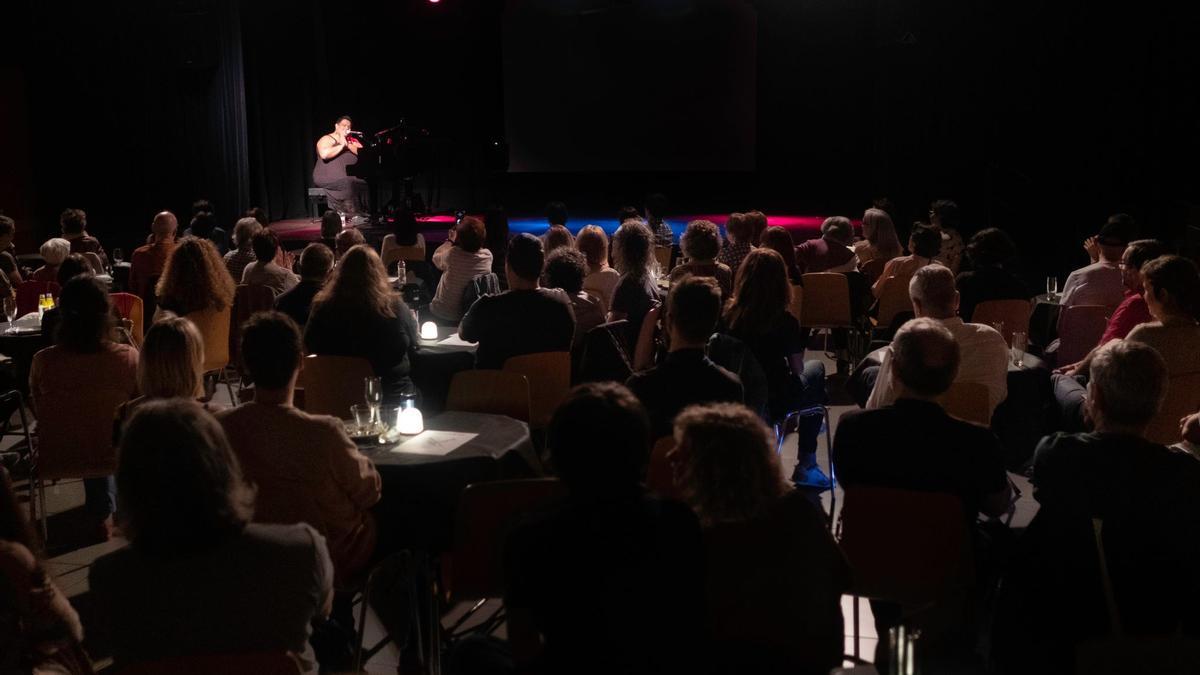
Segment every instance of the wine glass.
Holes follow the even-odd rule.
[[[1048,295],[1053,299],[1058,294],[1058,281],[1056,276],[1048,276],[1046,279],[1046,290]]]
[[[124,258],[123,251],[121,248],[114,248],[112,251],[112,258],[114,262],[118,265],[123,262]]]
[[[364,378],[364,382],[365,398],[366,402],[371,409],[371,424],[378,424],[380,421],[380,408],[383,396],[381,378],[372,376]]]
[[[1012,346],[1011,348],[1014,366],[1022,367],[1025,354],[1027,347],[1027,337],[1025,332],[1015,331],[1012,335]]]
[[[18,310],[16,298],[11,296],[4,299],[4,311],[8,321],[8,326],[5,333],[13,333],[15,330],[13,323],[15,321]]]

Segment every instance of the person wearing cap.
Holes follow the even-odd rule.
[[[1060,302],[1061,307],[1089,304],[1115,308],[1123,301],[1125,288],[1120,263],[1126,247],[1136,236],[1136,226],[1132,218],[1126,214],[1115,214],[1109,217],[1097,236],[1085,240],[1084,247],[1092,261],[1089,265],[1071,272],[1064,285]]]

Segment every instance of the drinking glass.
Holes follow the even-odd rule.
[[[1052,299],[1058,294],[1058,281],[1056,276],[1048,276],[1046,279],[1046,292]]]
[[[12,297],[6,297],[4,300],[4,311],[9,323],[5,333],[10,333],[14,332],[15,328],[13,324],[16,318],[18,312],[16,299]]]
[[[112,251],[112,259],[116,264],[120,264],[124,259],[123,250],[120,248],[114,248]]]
[[[1014,365],[1020,368],[1023,364],[1023,359],[1027,346],[1027,336],[1025,332],[1015,331],[1012,336],[1012,356]]]
[[[351,411],[355,422],[357,434],[363,434],[367,433],[372,423],[373,408],[367,405],[358,404],[351,407]]]
[[[383,396],[381,378],[377,377],[365,377],[364,382],[365,400],[371,410],[371,423],[380,423],[379,411]]]

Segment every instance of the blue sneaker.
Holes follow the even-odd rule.
[[[815,465],[808,468],[797,466],[793,472],[792,477],[792,481],[795,486],[799,488],[822,491],[828,490],[833,487],[831,479],[822,471],[820,467]]]

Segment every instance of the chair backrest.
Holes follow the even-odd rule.
[[[646,484],[647,489],[665,498],[677,500],[681,498],[680,492],[675,484],[672,469],[667,459],[667,455],[676,447],[675,439],[669,435],[657,440],[652,449],[647,469]]]
[[[235,296],[229,331],[229,353],[231,361],[237,364],[240,346],[240,328],[255,312],[273,310],[276,294],[275,290],[267,286],[255,284],[256,285],[238,284]]]
[[[1011,300],[992,300],[981,302],[975,307],[970,322],[994,326],[998,323],[1003,323],[1001,332],[1007,344],[1011,346],[1013,333],[1019,331],[1028,335],[1032,306],[1029,301],[1019,299]]]
[[[859,271],[863,274],[869,284],[873,284],[881,275],[885,267],[888,260],[883,258],[874,258],[865,263],[861,266]]]
[[[44,480],[99,477],[113,474],[116,469],[116,453],[113,444],[113,425],[118,407],[129,399],[129,392],[94,380],[89,385],[44,393],[36,398],[38,449],[36,465],[38,476]]]
[[[331,415],[343,419],[350,418],[352,406],[365,403],[364,378],[375,376],[371,366],[366,359],[359,357],[323,355],[312,355],[305,357],[297,385],[304,389],[304,410],[311,414]]]
[[[914,311],[909,292],[909,284],[911,277],[907,276],[888,276],[881,285],[879,299],[879,307],[877,320],[880,327],[889,327],[900,313]]]
[[[474,277],[463,287],[461,305],[464,315],[480,297],[501,294],[501,290],[498,275],[493,272],[488,272]]]
[[[1187,373],[1169,376],[1167,395],[1159,412],[1151,422],[1146,431],[1146,437],[1154,442],[1169,446],[1181,441],[1179,423],[1182,417],[1200,411],[1200,373]]]
[[[505,540],[517,518],[565,495],[565,488],[556,478],[494,481],[470,484],[461,493],[456,514],[453,550],[449,567],[449,587],[454,598],[476,598],[499,597],[503,591],[503,567],[502,551]]]
[[[984,384],[976,382],[954,382],[946,392],[938,397],[938,401],[946,412],[952,416],[962,420],[975,423],[985,427],[990,427],[991,421],[991,412],[989,392]]]
[[[840,545],[852,569],[852,591],[855,595],[913,605],[935,602],[952,590],[968,585],[973,574],[969,541],[961,501],[953,495],[864,486],[847,486],[842,513]]]
[[[792,284],[792,295],[788,311],[800,322],[803,317],[803,309],[804,287],[799,284]]]
[[[530,421],[530,387],[528,379],[522,374],[498,370],[481,369],[456,372],[450,383],[446,404],[447,410],[506,415],[525,422]]]
[[[588,382],[611,381],[624,382],[632,372],[629,357],[625,349],[623,337],[627,332],[628,321],[624,319],[618,321],[606,323],[591,329],[585,337],[583,351],[579,361],[579,367],[575,379],[579,382]]]
[[[807,273],[802,276],[805,292],[805,298],[803,303],[801,324],[808,328],[851,327],[851,310],[848,279],[844,274],[823,272],[821,273]]]
[[[114,307],[121,318],[129,320],[131,324],[131,332],[135,346],[140,348],[143,342],[144,334],[144,312],[142,298],[132,293],[119,292],[109,294]]]
[[[711,336],[706,346],[706,353],[713,362],[738,376],[743,386],[744,404],[760,416],[766,414],[768,391],[766,376],[760,364],[748,347],[742,341],[724,334],[716,333]]]
[[[672,247],[667,246],[655,246],[654,251],[655,258],[660,268],[660,274],[668,274],[671,270]]]
[[[299,675],[303,671],[297,658],[289,652],[265,652],[248,654],[219,654],[193,655],[121,665],[117,668],[118,675],[208,675],[212,673],[220,673],[228,675]]]
[[[640,328],[634,354],[633,369],[635,373],[654,366],[655,347],[655,338],[657,331],[657,325],[661,312],[661,305],[656,305],[647,312]]]
[[[1056,364],[1061,365],[1073,364],[1081,360],[1097,345],[1107,326],[1108,309],[1102,305],[1070,305],[1062,308],[1059,316],[1058,327],[1059,345],[1056,354]]]
[[[204,340],[205,352],[204,371],[209,372],[222,369],[230,364],[229,336],[232,307],[227,306],[220,310],[211,308],[190,313],[184,316],[196,326]]]
[[[57,300],[60,288],[56,282],[29,280],[18,284],[15,289],[15,296],[19,317],[38,310],[38,299],[42,294],[49,293]]]
[[[385,236],[382,246],[381,258],[386,268],[395,262],[401,260],[408,262],[423,262],[427,253],[423,236],[418,234],[417,243],[409,246],[396,245],[394,235]]]
[[[95,275],[104,275],[108,273],[104,266],[103,262],[97,253],[93,252],[85,252],[81,255],[87,260]]]
[[[505,361],[502,370],[525,375],[528,380],[530,393],[530,426],[539,429],[547,427],[554,410],[565,396],[570,386],[571,367],[569,351],[545,352],[511,357]]]

